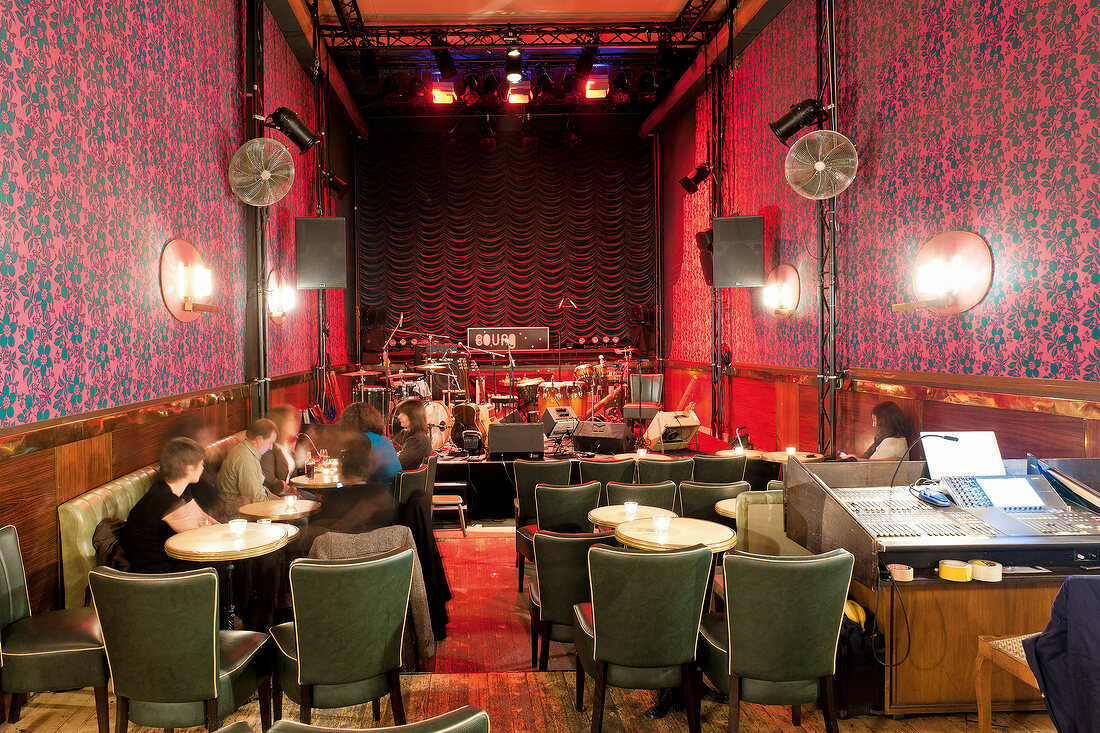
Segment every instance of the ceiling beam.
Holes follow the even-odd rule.
[[[711,41],[700,50],[691,66],[677,82],[671,91],[656,107],[639,128],[639,135],[645,137],[661,129],[673,120],[697,98],[704,88],[708,64],[713,67],[725,68],[728,58],[737,58],[747,47],[787,5],[791,0],[742,0],[735,10],[731,24],[721,26]]]
[[[360,136],[365,139],[369,137],[369,129],[350,91],[339,73],[335,60],[330,63],[328,47],[322,39],[319,50],[313,48],[313,28],[310,11],[304,0],[266,0],[266,4],[271,12],[288,44],[307,73],[312,68],[315,59],[319,60],[321,68],[327,69],[328,82],[335,94],[340,100]]]
[[[505,48],[519,44],[526,48],[568,47],[575,48],[587,45],[597,45],[602,48],[635,46],[654,47],[658,45],[700,47],[715,29],[715,24],[696,19],[687,29],[672,23],[655,22],[643,23],[546,23],[454,25],[364,26],[358,29],[347,29],[340,25],[321,25],[321,32],[333,48],[355,48],[366,46],[377,48],[432,48],[432,36],[443,36],[450,50],[466,48],[474,49]]]

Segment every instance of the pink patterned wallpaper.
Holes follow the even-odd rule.
[[[1100,146],[1100,91],[1093,61],[1100,52],[1100,9],[1080,3],[1042,3],[1030,0],[944,4],[923,0],[911,3],[860,0],[839,6],[841,129],[853,139],[862,159],[858,179],[837,201],[841,226],[841,355],[848,366],[962,374],[1100,380],[1100,222],[1095,213],[1100,195],[1100,171],[1093,163]],[[792,103],[813,95],[814,68],[801,60],[813,42],[813,3],[795,0],[749,47],[732,72],[732,130],[723,144],[735,170],[724,182],[723,195],[740,214],[764,213],[774,253],[766,264],[793,263],[801,273],[803,297],[795,316],[780,323],[761,313],[757,291],[730,290],[724,296],[723,340],[730,344],[737,362],[800,366],[814,365],[817,266],[814,256],[814,207],[788,189],[781,170],[785,151],[766,126]],[[984,235],[993,250],[996,271],[987,299],[966,314],[949,318],[925,313],[893,314],[889,304],[911,298],[909,262],[923,241],[952,228]],[[672,339],[681,353],[703,353],[710,336],[688,306],[699,283],[679,283],[665,301],[674,310]],[[699,118],[697,137],[705,135],[706,118]]]

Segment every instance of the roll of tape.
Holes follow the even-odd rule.
[[[1002,565],[994,561],[984,560],[970,560],[969,562],[972,572],[973,579],[985,582],[1000,582],[1002,579]]]
[[[973,577],[972,566],[968,563],[956,560],[941,560],[938,565],[938,576],[944,579],[955,582],[967,582],[971,581]]]
[[[898,582],[906,582],[914,580],[914,571],[912,567],[902,564],[889,564],[887,567],[893,579]]]

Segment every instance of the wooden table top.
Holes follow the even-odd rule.
[[[230,561],[263,555],[283,547],[291,538],[290,525],[247,522],[244,534],[240,536],[233,535],[227,523],[205,526],[175,534],[165,542],[165,552],[171,557],[185,561],[204,562]]]
[[[251,503],[242,506],[237,510],[240,514],[253,518],[264,518],[279,521],[283,521],[303,518],[319,510],[321,506],[320,502],[298,499],[290,509],[282,498]]]
[[[720,515],[732,518],[736,518],[736,513],[737,497],[719,500],[719,501],[715,503],[715,511]]]
[[[752,449],[745,449],[739,452],[735,449],[724,449],[716,452],[716,455],[722,457],[731,457],[744,456],[750,459],[758,459],[765,455],[763,451]]]
[[[717,523],[699,519],[674,517],[670,519],[667,533],[663,534],[658,533],[653,517],[624,522],[615,528],[615,537],[626,546],[640,549],[657,550],[665,550],[680,549],[698,544],[705,544],[715,553],[723,552],[732,548],[736,541],[736,533],[729,528]]]
[[[317,475],[313,478],[308,478],[303,474],[290,478],[289,483],[293,486],[310,490],[316,490],[338,488],[343,488],[342,476],[338,475],[332,476],[327,476]]]
[[[627,516],[625,505],[619,504],[596,507],[588,513],[588,519],[595,525],[613,529],[624,522],[633,520],[658,516],[677,517],[674,512],[661,508],[642,505],[638,505],[634,516]]]
[[[810,463],[823,461],[825,457],[821,454],[796,451],[792,453],[785,451],[766,452],[761,456],[763,460],[774,463],[785,464],[791,455],[796,456],[802,463]]]
[[[677,457],[667,455],[662,453],[647,452],[645,455],[640,455],[635,452],[633,453],[624,453],[616,454],[612,457],[615,459],[625,459],[632,458],[638,460],[669,461],[673,460]]]

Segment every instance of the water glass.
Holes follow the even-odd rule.
[[[244,535],[247,525],[247,519],[233,519],[228,522],[231,534],[239,537]]]
[[[628,501],[624,502],[624,506],[625,514],[628,519],[633,519],[636,515],[638,506],[638,502],[634,501]]]

